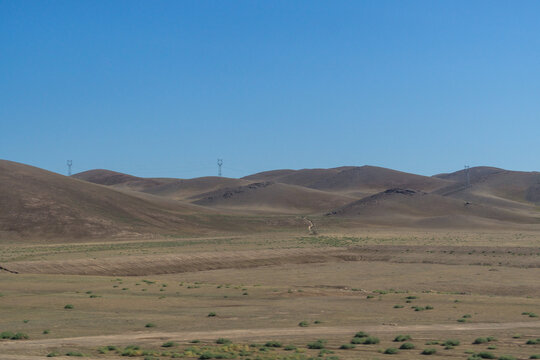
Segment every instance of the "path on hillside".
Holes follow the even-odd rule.
[[[26,350],[44,348],[79,347],[96,347],[113,344],[164,342],[170,340],[187,342],[194,339],[205,340],[214,340],[221,337],[244,341],[263,338],[265,340],[279,339],[283,337],[317,337],[333,335],[352,335],[359,330],[377,333],[430,332],[489,330],[503,330],[523,328],[540,328],[540,321],[530,321],[528,322],[487,323],[441,324],[413,325],[404,325],[338,326],[330,327],[326,326],[303,328],[298,327],[290,328],[244,329],[238,329],[188,332],[190,331],[176,332],[133,332],[120,334],[66,338],[18,341],[0,341],[0,354],[3,351]]]

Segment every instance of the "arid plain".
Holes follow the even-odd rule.
[[[132,357],[143,359],[324,359],[540,359],[540,173],[515,172],[492,168],[471,168],[469,175],[462,171],[428,177],[368,166],[327,169],[270,171],[237,179],[213,177],[193,179],[139,178],[100,169],[67,177],[10,161],[0,161],[0,333],[0,359],[36,359],[45,357],[110,359]]]

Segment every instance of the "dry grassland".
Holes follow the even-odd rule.
[[[330,232],[317,236],[288,233],[275,233],[263,235],[181,239],[169,238],[33,245],[11,244],[0,246],[0,265],[19,274],[0,271],[0,330],[28,334],[27,340],[0,340],[0,359],[36,359],[49,355],[84,354],[86,358],[111,359],[133,356],[140,359],[201,358],[325,360],[350,359],[477,359],[509,355],[517,359],[527,359],[540,352],[540,321],[536,314],[540,314],[540,237],[536,233],[500,232],[406,232],[372,229],[359,232]],[[375,344],[355,344],[354,348],[342,349],[361,330],[380,340]],[[392,341],[400,334],[412,337],[402,343]],[[414,350],[399,349],[404,342],[414,344]],[[433,355],[420,355],[428,347],[437,350]],[[384,354],[387,348],[398,348],[397,354]],[[491,340],[472,344],[479,337]],[[218,338],[224,338],[224,344],[215,343]]]

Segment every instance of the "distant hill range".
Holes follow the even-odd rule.
[[[469,169],[469,186],[464,170],[429,177],[372,166],[293,170],[276,170],[258,173],[239,179],[220,177],[206,177],[190,179],[158,178],[143,178],[107,170],[90,170],[68,177],[30,166],[0,159],[0,239],[69,237],[73,239],[104,236],[173,235],[192,235],[265,231],[280,228],[300,229],[304,227],[303,217],[308,216],[331,226],[345,223],[349,226],[373,226],[435,228],[468,228],[511,227],[540,230],[540,173],[511,171],[489,167],[477,167]]]

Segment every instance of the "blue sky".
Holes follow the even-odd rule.
[[[461,169],[465,165],[488,165],[517,170],[540,170],[540,1],[180,1],[0,1],[0,158],[22,162],[65,174],[67,159],[73,159],[75,172],[101,167],[142,176],[191,177],[217,174],[216,158],[224,158],[223,175],[237,177],[268,169],[329,167],[368,164],[428,175]]]

